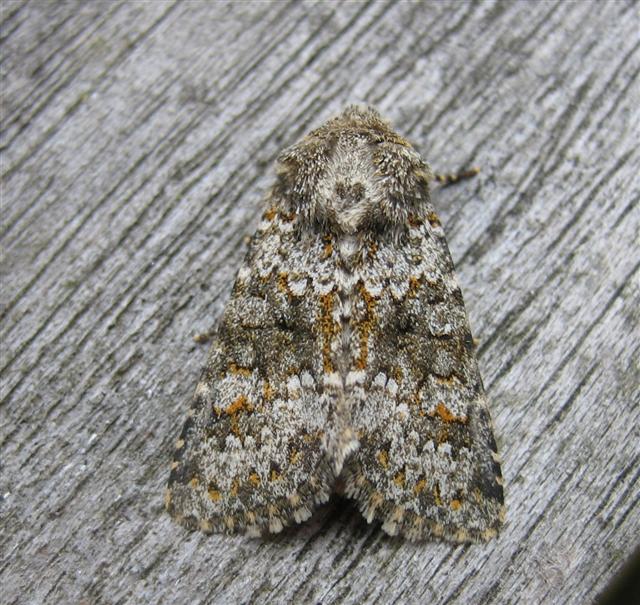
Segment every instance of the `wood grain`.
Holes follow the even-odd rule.
[[[593,603],[633,553],[640,537],[640,136],[640,7],[637,2],[234,2],[50,2],[3,1],[0,34],[2,91],[0,276],[1,400],[1,493],[0,572],[3,603],[517,603]],[[386,537],[377,526],[368,526],[347,500],[335,499],[308,523],[263,541],[185,532],[163,513],[162,495],[172,449],[207,351],[191,339],[219,317],[244,251],[244,239],[256,225],[278,151],[353,101],[374,105],[442,172],[476,164],[483,168],[478,178],[434,193],[463,288],[493,414],[507,490],[507,524],[499,538],[486,545],[412,544]]]

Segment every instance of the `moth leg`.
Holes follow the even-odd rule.
[[[454,184],[460,181],[470,179],[478,175],[481,169],[477,167],[472,167],[472,168],[453,173],[438,173],[434,174],[434,180],[444,187]]]
[[[215,334],[215,330],[211,330],[204,332],[195,334],[193,337],[193,341],[197,344],[201,345],[210,342],[214,338]]]

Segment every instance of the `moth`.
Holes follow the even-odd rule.
[[[209,356],[174,453],[165,501],[169,513],[185,526],[209,532],[264,534],[307,520],[340,483],[347,497],[355,499],[367,522],[380,521],[385,532],[415,540],[437,537],[457,542],[487,540],[496,534],[504,515],[501,469],[464,303],[442,227],[430,201],[431,170],[411,145],[371,108],[350,107],[281,153],[263,218],[252,240],[213,340]]]

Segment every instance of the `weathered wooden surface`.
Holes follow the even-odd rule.
[[[590,603],[604,590],[638,543],[640,534],[640,310],[640,152],[640,6],[634,2],[448,2],[291,3],[117,2],[62,3],[5,0],[2,4],[1,450],[1,578],[3,603],[137,603],[278,602]],[[163,512],[162,495],[172,448],[207,351],[190,338],[215,324],[243,254],[243,239],[255,227],[276,152],[352,101],[376,105],[439,171],[477,163],[483,168],[479,179],[434,193],[458,270],[475,334],[503,461],[509,515],[501,537],[486,545],[411,544],[386,537],[377,526],[368,526],[350,503],[337,499],[306,524],[268,541],[187,533]]]

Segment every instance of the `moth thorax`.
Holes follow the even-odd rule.
[[[373,188],[377,187],[376,171],[368,141],[356,138],[350,138],[339,142],[324,177],[324,185],[325,201],[328,218],[338,230],[344,233],[355,233],[359,229],[371,210],[372,204]]]
[[[336,221],[341,230],[347,233],[351,233],[356,232],[367,212],[368,208],[365,185],[359,181],[353,182],[349,180],[337,181],[335,189],[335,195],[333,199],[333,212]]]

